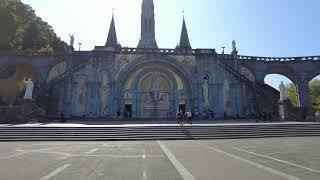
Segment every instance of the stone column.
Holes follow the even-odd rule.
[[[279,107],[279,114],[280,120],[285,121],[291,120],[290,119],[290,112],[291,114],[290,110],[292,110],[291,104],[290,100],[286,99],[284,100],[280,100],[278,101]]]
[[[264,80],[266,75],[264,72],[261,72],[259,71],[255,73],[255,81],[259,83],[264,84]]]
[[[311,103],[309,91],[309,81],[305,79],[301,79],[303,80],[298,81],[298,83],[296,83],[297,97],[298,107],[302,107],[306,108],[311,107]]]

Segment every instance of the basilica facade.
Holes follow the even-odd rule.
[[[58,112],[63,112],[69,116],[81,116],[91,114],[96,117],[116,116],[130,118],[172,118],[178,110],[189,111],[196,115],[204,115],[210,113],[214,113],[216,117],[228,116],[232,117],[249,115],[260,111],[257,104],[258,96],[255,86],[255,76],[248,68],[237,64],[237,51],[235,42],[233,42],[233,51],[229,54],[217,54],[214,49],[192,49],[189,39],[185,21],[183,18],[180,42],[176,49],[159,49],[156,42],[155,33],[154,5],[152,0],[144,0],[142,5],[141,28],[141,37],[137,48],[123,48],[118,44],[114,18],[112,18],[108,37],[105,46],[98,46],[91,52],[71,52],[70,56],[50,70],[47,81],[51,86],[49,99],[47,107],[48,114],[54,114]]]
[[[182,21],[181,35],[177,47],[164,49],[158,47],[155,32],[155,20],[153,0],[143,0],[141,18],[141,36],[137,47],[130,48],[122,46],[118,43],[114,18],[112,17],[109,31],[105,45],[96,47],[91,51],[74,51],[72,46],[74,41],[71,37],[69,54],[63,54],[28,56],[21,56],[9,54],[0,54],[0,82],[4,88],[0,88],[0,110],[4,117],[11,114],[21,117],[19,111],[25,117],[49,117],[64,113],[66,117],[73,118],[87,116],[91,116],[108,120],[112,118],[120,119],[124,118],[141,119],[173,119],[177,111],[190,112],[194,115],[206,118],[214,114],[216,118],[225,117],[253,117],[259,115],[271,115],[273,120],[284,119],[284,110],[297,119],[305,119],[305,115],[312,107],[309,92],[309,83],[312,79],[320,74],[320,56],[282,57],[263,57],[239,55],[237,51],[236,42],[232,42],[232,52],[219,53],[212,49],[198,49],[191,46],[185,20]],[[290,79],[296,87],[297,108],[292,109],[289,103],[281,101],[279,91],[264,83],[264,78],[269,74],[281,74]],[[32,86],[25,87],[26,78]],[[25,92],[29,92],[26,100]]]

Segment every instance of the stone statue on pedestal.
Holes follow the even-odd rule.
[[[32,100],[32,94],[34,86],[34,84],[31,79],[30,77],[26,82],[26,80],[24,77],[24,83],[26,88],[25,91],[24,99],[31,100]]]
[[[224,95],[225,111],[226,115],[228,116],[232,114],[232,102],[230,88],[230,84],[229,80],[225,80],[224,83]]]
[[[204,106],[205,108],[209,108],[210,105],[209,100],[209,80],[205,78],[204,80],[203,78],[203,90],[204,102]]]
[[[288,98],[286,94],[286,90],[285,86],[283,82],[281,82],[280,86],[279,84],[280,95],[280,99],[281,101],[289,99]]]

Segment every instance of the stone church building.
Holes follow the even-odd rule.
[[[0,56],[0,65],[3,67],[12,65],[16,66],[16,72],[13,76],[8,75],[5,80],[0,79],[3,84],[8,83],[8,88],[10,80],[15,79],[20,82],[23,78],[18,79],[19,67],[23,67],[24,77],[31,77],[35,84],[33,95],[34,104],[44,110],[45,114],[50,116],[62,112],[68,117],[79,117],[90,114],[95,117],[114,117],[140,119],[146,118],[173,118],[178,110],[190,111],[195,115],[206,115],[214,113],[216,117],[247,117],[260,113],[279,114],[278,109],[279,91],[265,84],[264,77],[269,74],[281,74],[286,76],[296,85],[298,106],[302,108],[307,108],[311,105],[309,96],[308,83],[312,78],[320,74],[319,56],[301,57],[259,57],[238,55],[236,43],[232,44],[232,52],[219,54],[213,49],[193,49],[190,43],[186,23],[183,18],[180,41],[175,49],[159,49],[156,41],[154,5],[153,0],[143,0],[141,18],[141,35],[139,43],[136,48],[129,48],[121,47],[117,40],[114,17],[112,18],[106,44],[102,46],[97,46],[91,51],[75,51],[71,50],[67,56],[44,56],[26,57]],[[0,97],[11,106],[16,103],[18,95],[23,89],[5,91],[2,87],[0,91]]]
[[[101,117],[113,114],[135,118],[166,118],[174,116],[177,110],[190,111],[196,114],[203,114],[212,111],[218,116],[224,116],[225,112],[229,116],[245,116],[256,111],[256,97],[252,86],[236,75],[229,72],[219,61],[224,61],[232,67],[236,66],[234,59],[238,56],[235,48],[231,55],[223,55],[219,57],[214,49],[202,49],[196,50],[191,47],[185,22],[183,19],[180,41],[179,45],[174,49],[159,49],[155,37],[155,20],[153,0],[144,0],[142,5],[141,26],[141,37],[137,48],[123,48],[118,44],[114,19],[112,18],[106,45],[97,47],[91,52],[87,54],[88,60],[82,67],[76,70],[69,76],[55,86],[56,90],[52,91],[52,97],[57,97],[50,109],[55,111],[64,112],[69,115],[76,116],[93,113],[94,116]],[[235,67],[240,70],[254,83],[254,76],[244,67]],[[79,61],[76,55],[68,61]]]

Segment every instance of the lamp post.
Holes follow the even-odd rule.
[[[222,54],[225,54],[225,48],[227,47],[221,47],[223,50]]]
[[[82,43],[78,43],[79,47],[79,52],[81,49]]]

